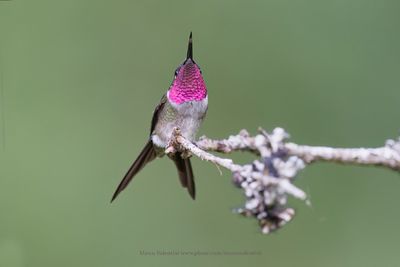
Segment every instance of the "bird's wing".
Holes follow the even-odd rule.
[[[124,190],[133,178],[145,165],[151,161],[156,158],[156,152],[154,148],[153,144],[151,140],[149,140],[139,155],[133,163],[121,181],[112,197],[111,202]]]
[[[128,171],[118,186],[113,196],[111,202],[117,197],[120,192],[124,190],[133,178],[146,164],[155,159],[157,155],[152,142],[151,137],[139,155],[133,163]],[[151,135],[153,131],[158,120],[159,112],[162,110],[167,100],[166,96],[164,95],[154,111],[151,126]]]
[[[162,110],[163,109],[165,104],[167,101],[167,97],[168,96],[164,95],[163,96],[160,101],[160,102],[156,107],[153,113],[152,121],[151,124],[150,135],[152,134],[158,121],[159,115],[159,114]]]

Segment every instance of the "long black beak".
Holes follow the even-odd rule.
[[[192,38],[192,32],[190,32],[189,40],[188,45],[187,55],[187,59],[189,59],[193,60],[193,53]]]

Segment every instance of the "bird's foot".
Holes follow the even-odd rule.
[[[185,150],[181,152],[181,157],[185,159],[186,158],[190,158],[192,156],[192,152],[188,150]]]
[[[169,155],[171,154],[175,154],[176,152],[176,150],[174,146],[168,145],[167,146],[165,150],[165,154]]]
[[[166,147],[165,154],[170,155],[172,155],[178,152],[180,153],[182,158],[188,158],[192,156],[192,153],[188,150],[181,146],[181,145],[178,140],[178,136],[179,138],[181,135],[180,129],[177,127],[175,127],[173,131],[172,136],[168,143]]]

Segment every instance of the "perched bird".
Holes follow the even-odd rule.
[[[175,127],[179,127],[181,134],[190,141],[194,141],[198,130],[206,114],[208,106],[208,99],[206,86],[200,69],[193,58],[192,32],[190,33],[188,45],[187,56],[184,62],[176,69],[173,81],[166,94],[162,97],[160,102],[156,107],[152,117],[149,140],[120,183],[115,192],[111,201],[115,199],[120,192],[124,190],[135,175],[148,163],[158,157],[163,156],[173,131]],[[191,197],[195,200],[195,183],[190,159],[178,152],[173,155],[168,155],[174,162],[176,166],[181,184],[187,189]]]

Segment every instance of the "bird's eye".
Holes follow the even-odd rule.
[[[178,75],[180,68],[179,66],[175,71],[175,75],[174,73],[175,77],[178,76]]]
[[[175,71],[175,77],[179,75],[178,74],[180,70],[183,65],[182,63],[181,65],[179,65]],[[0,1],[1,1],[2,0],[0,0]]]

